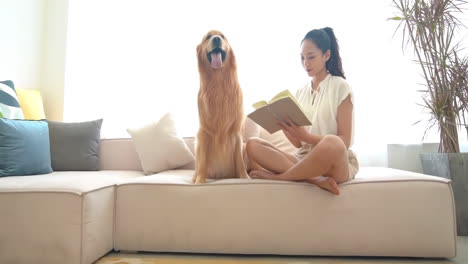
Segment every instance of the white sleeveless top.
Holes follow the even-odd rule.
[[[312,90],[311,82],[310,81],[301,89],[297,91],[296,98],[312,124],[312,125],[305,128],[310,132],[321,136],[330,135],[337,135],[338,125],[337,120],[338,108],[342,101],[349,95],[351,95],[351,101],[354,105],[354,100],[351,88],[345,79],[341,77],[328,74],[320,83],[318,92]],[[354,141],[354,110],[352,116],[352,127],[350,143],[350,148]],[[303,150],[308,151],[311,146],[302,142]]]

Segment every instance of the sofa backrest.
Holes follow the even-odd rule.
[[[100,143],[100,170],[125,170],[142,171],[140,161],[133,142],[131,138],[125,138],[123,139],[102,139]],[[191,151],[194,153],[194,144],[195,138],[191,137],[184,138],[184,140]],[[189,163],[178,169],[194,169],[194,162]]]
[[[131,138],[126,138],[122,139],[102,139],[100,146],[100,170],[125,170],[142,171],[142,169],[139,158],[132,140]],[[267,131],[260,127],[248,118],[246,118],[243,136],[244,142],[251,137],[259,137],[268,141],[278,147],[282,151],[292,154],[297,150],[284,135],[284,133],[280,131],[270,135]],[[193,154],[195,153],[194,149],[195,143],[195,137],[184,137],[183,139]],[[194,160],[192,162],[177,169],[194,169],[195,165]]]

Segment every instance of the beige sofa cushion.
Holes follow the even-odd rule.
[[[115,249],[120,250],[174,252],[264,254],[358,256],[454,257],[456,253],[456,239],[453,196],[451,186],[446,179],[391,169],[363,167],[354,180],[341,184],[341,193],[338,197],[308,183],[239,179],[213,180],[203,185],[191,185],[193,170],[175,170],[130,180],[117,186]]]
[[[48,174],[29,176],[0,177],[0,193],[5,192],[66,192],[78,194],[81,194],[107,187],[112,186],[123,180],[144,176],[142,172],[134,171],[78,171],[68,172],[65,171],[61,172],[55,172]]]
[[[0,263],[77,264],[90,264],[113,249],[113,241],[115,194],[115,184],[122,180],[143,176],[142,172],[132,171],[82,171],[80,172],[54,172],[50,174],[42,175],[0,178]]]

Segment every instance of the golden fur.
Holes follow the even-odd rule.
[[[200,87],[198,95],[198,107],[200,124],[196,144],[196,157],[194,183],[204,183],[206,178],[220,179],[225,178],[249,178],[245,169],[242,154],[242,141],[241,132],[244,121],[242,92],[237,77],[237,67],[234,54],[226,38],[221,32],[212,30],[207,33],[197,47],[197,55],[200,78]]]

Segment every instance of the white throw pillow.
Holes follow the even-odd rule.
[[[272,134],[260,127],[260,135],[259,137],[271,143],[282,151],[287,153],[293,155],[296,153],[297,149],[288,139],[284,134],[285,133],[281,130],[276,132]]]
[[[140,128],[131,128],[127,129],[133,140],[137,152],[139,156],[143,171],[146,175],[155,173],[166,170],[173,169],[184,165],[194,160],[194,156],[182,138],[177,135],[176,129],[171,115],[168,113],[163,116],[158,122],[150,124]]]

